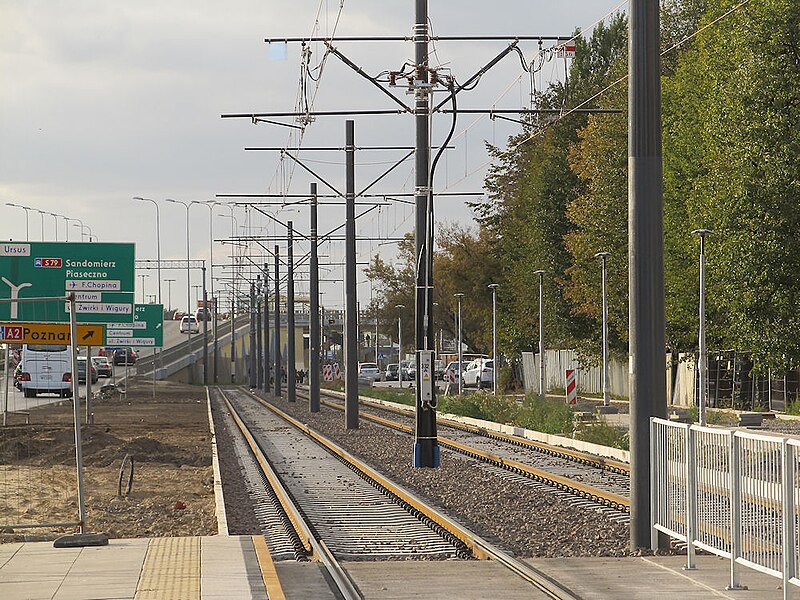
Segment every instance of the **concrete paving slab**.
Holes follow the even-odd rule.
[[[548,597],[536,588],[516,576],[500,564],[489,561],[405,561],[401,562],[347,562],[344,566],[366,599],[373,600],[405,600],[415,598],[423,598],[427,600],[485,600],[489,598],[501,598],[505,600],[533,600]]]
[[[267,599],[267,594],[251,537],[210,536],[201,538],[201,600],[219,600],[231,598]]]
[[[302,600],[306,599],[323,600],[336,600],[337,597],[333,595],[323,573],[322,569],[318,563],[310,562],[297,563],[293,562],[280,562],[275,564],[275,567],[287,600]]]
[[[741,568],[741,583],[748,586],[748,590],[725,591],[729,580],[730,562],[713,556],[697,556],[697,570],[687,571],[681,569],[687,560],[681,556],[662,556],[657,557],[541,559],[529,559],[525,561],[556,578],[585,600],[643,600],[669,598],[679,598],[683,600],[706,600],[716,598],[736,600],[777,600],[783,598],[779,580],[752,570]]]

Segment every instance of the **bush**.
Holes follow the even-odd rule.
[[[602,423],[591,424],[576,433],[576,438],[587,442],[620,449],[625,450],[629,450],[629,435],[626,430],[601,422]]]
[[[518,412],[516,424],[522,427],[550,434],[567,434],[572,432],[573,414],[572,409],[561,400],[540,397],[533,392],[527,394]]]

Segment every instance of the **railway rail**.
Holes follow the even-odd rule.
[[[271,404],[241,388],[223,390],[216,387],[213,397],[222,402],[272,491],[273,499],[266,501],[274,510],[279,527],[271,528],[285,531],[289,540],[283,544],[284,550],[290,546],[300,559],[310,557],[323,563],[343,598],[359,598],[359,592],[340,564],[339,560],[446,559],[491,559],[499,562],[552,598],[577,598],[572,592],[545,574],[510,555],[429,505],[414,494],[391,481],[334,443]],[[306,436],[297,436],[298,429]]]
[[[630,509],[629,492],[629,466],[621,462],[577,451],[528,440],[441,418],[437,422],[440,432],[438,440],[439,445],[484,462],[510,474],[551,487],[586,507],[594,507],[618,522],[628,522]],[[360,415],[366,419],[409,435],[414,435],[412,406],[405,410],[372,402],[362,397]],[[321,390],[322,395],[335,400],[342,400],[342,393]],[[345,409],[340,401],[322,400],[325,405],[335,409]],[[387,412],[407,422],[400,422],[374,414]]]

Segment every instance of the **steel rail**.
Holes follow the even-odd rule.
[[[303,542],[308,552],[324,566],[339,591],[346,600],[363,600],[363,596],[349,577],[344,569],[322,540],[316,538],[299,509],[273,469],[260,446],[246,425],[222,388],[217,388],[236,424],[254,455],[263,473],[276,495],[283,509],[289,518],[296,532]]]
[[[507,458],[500,457],[476,448],[439,436],[439,444],[466,455],[502,468],[525,476],[529,478],[623,512],[630,513],[630,499],[621,495],[573,480],[568,477],[541,470]],[[415,435],[412,427],[363,412],[362,417],[379,424],[402,432],[411,435]],[[323,401],[325,405],[340,410],[344,408],[339,404]]]
[[[353,468],[373,480],[458,539],[468,548],[476,558],[486,560],[495,560],[550,597],[557,600],[581,600],[579,596],[545,573],[515,558],[431,506],[412,492],[389,479],[307,425],[299,421],[252,392],[243,388],[242,390],[265,407],[325,447],[332,453],[338,456]]]

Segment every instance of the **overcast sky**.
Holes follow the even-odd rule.
[[[273,60],[285,48],[264,44],[264,37],[330,35],[336,25],[336,35],[411,35],[414,1],[345,0],[341,13],[339,0],[229,0],[223,3],[193,0],[0,0],[0,239],[25,240],[27,211],[5,205],[9,202],[83,221],[102,242],[136,242],[138,259],[156,258],[155,207],[132,199],[133,195],[154,198],[160,205],[162,258],[186,258],[186,209],[163,199],[211,201],[219,194],[307,193],[312,176],[274,152],[245,152],[247,146],[281,146],[298,141],[288,128],[220,118],[221,114],[295,110],[300,76],[300,45],[287,45],[286,60]],[[430,15],[435,35],[570,35],[576,28],[587,29],[623,3],[606,0],[513,0],[493,2],[431,0]],[[455,139],[436,171],[436,191],[482,192],[487,160],[485,142],[501,144],[518,130],[514,124],[465,114],[458,119]],[[315,110],[394,108],[393,103],[334,57],[328,57],[315,98]],[[459,95],[459,108],[518,108],[527,104],[532,83],[512,54],[481,79],[477,89]],[[505,42],[438,42],[431,63],[444,65],[462,82],[505,47]],[[411,43],[341,43],[336,47],[370,74],[398,69],[414,56]],[[354,117],[356,145],[413,145],[413,118],[406,116]],[[209,260],[209,215],[213,215],[214,239],[231,235],[230,208],[194,206],[190,210],[190,257]],[[412,229],[414,212],[406,205],[392,202],[358,221],[360,235],[396,237]],[[338,189],[344,190],[344,155],[339,152],[308,152],[300,153],[301,160]],[[306,129],[302,147],[344,145],[344,117],[319,118]],[[357,152],[357,191],[380,175],[402,152]],[[66,241],[67,220],[29,211],[29,239],[46,240]],[[238,207],[233,210],[241,233],[272,235],[285,232],[266,217]],[[413,192],[413,161],[406,162],[371,191],[389,194]],[[437,200],[437,220],[469,223],[473,216],[459,198]],[[292,220],[296,229],[308,232],[308,210],[271,208],[269,212],[281,221]],[[187,292],[182,270],[161,276],[173,279],[172,306],[185,309]],[[538,87],[563,76],[564,61],[547,62],[534,83]],[[343,222],[344,208],[336,205],[320,212],[322,233]],[[359,262],[379,252],[390,259],[393,246],[372,241],[359,243]],[[342,282],[324,285],[324,304],[342,305]],[[432,144],[440,143],[451,125],[449,115],[434,118]],[[321,250],[330,262],[342,261],[343,243],[329,243]],[[214,243],[214,264],[230,261],[231,247]],[[520,43],[528,62],[536,56],[536,42]],[[77,221],[69,221],[69,241],[81,240]],[[157,293],[154,270],[144,284],[146,294]],[[311,66],[317,66],[325,48],[313,44]],[[369,301],[369,285],[358,288],[362,305]],[[343,270],[337,267],[325,276],[340,280]],[[299,243],[294,254],[301,257],[309,248]],[[167,304],[167,284],[163,284],[162,301]],[[411,102],[401,89],[396,97]],[[298,280],[299,294],[308,284]]]

